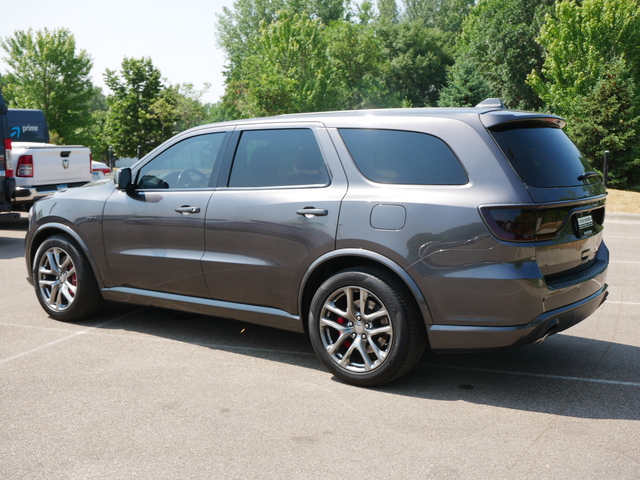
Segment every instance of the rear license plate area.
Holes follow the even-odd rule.
[[[595,226],[592,215],[589,213],[583,213],[575,216],[575,220],[574,225],[576,234],[579,238],[591,236],[595,233]]]

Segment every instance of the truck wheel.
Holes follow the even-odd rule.
[[[46,239],[37,250],[33,265],[32,278],[38,300],[49,316],[57,320],[66,321],[76,321],[94,314],[100,307],[103,300],[93,273],[88,261],[80,249],[72,240],[65,236],[57,235]]]
[[[309,333],[314,350],[321,361],[330,372],[346,383],[361,386],[372,386],[388,382],[398,378],[413,368],[422,355],[426,346],[426,330],[407,289],[393,276],[378,268],[346,269],[327,279],[317,291],[311,303],[309,318]]]

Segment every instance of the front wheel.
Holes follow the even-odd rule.
[[[37,251],[34,259],[32,275],[33,282],[38,300],[48,315],[57,320],[68,321],[76,321],[91,315],[97,311],[102,303],[102,298],[90,265],[81,250],[66,236],[56,235],[44,241]]]
[[[389,382],[407,373],[421,357],[426,346],[426,332],[407,290],[395,277],[378,268],[347,269],[329,278],[317,291],[311,303],[309,319],[309,333],[314,350],[325,367],[337,377],[347,383],[362,386],[371,386]]]

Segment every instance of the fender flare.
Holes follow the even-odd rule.
[[[385,256],[369,250],[353,248],[346,248],[328,252],[315,260],[307,269],[303,276],[298,294],[298,310],[302,319],[304,291],[310,278],[317,269],[322,267],[328,261],[343,257],[361,257],[365,259],[373,261],[387,268],[397,275],[410,291],[415,300],[426,325],[432,325],[433,321],[432,316],[425,298],[422,292],[412,277],[402,267],[392,260]]]
[[[33,248],[33,239],[38,239],[44,235],[45,239],[60,233],[67,235],[78,245],[89,262],[100,291],[105,287],[101,277],[98,273],[97,265],[94,258],[83,239],[69,226],[63,223],[55,222],[51,222],[39,226],[30,237],[30,242],[26,245],[25,254],[25,260],[27,264],[27,270],[29,274],[28,280],[31,284],[33,267],[32,260],[38,250]],[[38,242],[38,248],[43,243],[44,239],[42,242]]]

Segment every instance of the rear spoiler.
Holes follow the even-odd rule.
[[[524,123],[535,124],[545,124],[550,127],[563,129],[566,125],[566,121],[562,118],[555,115],[509,110],[494,110],[480,114],[480,120],[486,128],[494,128],[500,126],[511,128],[517,127],[520,123],[524,127]]]

